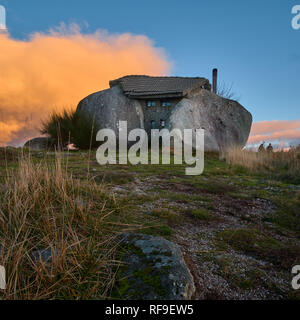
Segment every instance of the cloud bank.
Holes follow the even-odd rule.
[[[67,107],[75,107],[80,100],[91,93],[107,88],[109,80],[128,74],[166,75],[170,72],[171,65],[168,61],[162,49],[156,48],[150,39],[145,36],[128,34],[112,35],[104,31],[98,31],[92,34],[83,34],[77,24],[66,27],[63,23],[61,26],[46,33],[35,33],[30,36],[28,41],[12,39],[8,34],[0,34],[0,145],[17,145],[22,143],[27,139],[37,135],[41,122],[52,110]]]
[[[251,130],[250,136],[248,142],[251,145],[260,143],[264,141],[267,142],[276,143],[282,146],[288,146],[291,144],[300,144],[300,120],[284,121],[275,120],[273,121],[265,121],[253,123]]]

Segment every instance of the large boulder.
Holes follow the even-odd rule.
[[[131,299],[154,300],[160,299],[169,300],[190,300],[195,290],[193,277],[187,267],[179,247],[174,243],[160,237],[142,234],[125,234],[122,239],[123,253],[122,259],[124,264],[118,273],[116,286],[115,289],[116,295],[123,299]]]
[[[23,146],[34,150],[44,150],[51,149],[53,146],[53,144],[50,138],[48,137],[38,137],[27,141]]]
[[[185,129],[205,129],[205,151],[211,150],[220,151],[232,146],[238,146],[243,147],[247,142],[251,127],[252,121],[252,115],[241,105],[235,101],[223,98],[207,90],[200,90],[199,92],[181,100],[175,107],[172,112],[168,122],[169,129],[177,128],[182,130]]]
[[[139,101],[127,98],[119,86],[115,86],[110,89],[105,90],[91,94],[82,100],[79,104],[77,110],[84,112],[95,118],[95,122],[99,128],[109,128],[113,130],[118,134],[118,121],[127,121],[128,132],[129,131],[136,128],[144,128],[144,117],[142,107]]]
[[[223,98],[205,89],[199,89],[191,93],[176,104],[171,112],[169,119],[166,119],[166,125],[170,130],[175,128],[182,129],[205,129],[205,151],[211,150],[220,151],[232,146],[238,146],[243,147],[247,142],[251,127],[252,121],[252,115],[241,105],[235,101]],[[78,106],[78,110],[85,112],[95,118],[96,123],[99,128],[109,128],[115,131],[118,137],[118,121],[127,121],[128,131],[137,128],[144,128],[144,113],[143,108],[139,100],[130,99],[125,96],[120,86],[116,85],[109,89],[94,93],[83,99]]]

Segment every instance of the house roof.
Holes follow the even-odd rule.
[[[131,98],[140,99],[151,98],[184,97],[187,93],[196,88],[204,88],[210,90],[211,87],[209,82],[207,79],[198,77],[158,77],[142,75],[129,75],[109,82],[110,86],[120,85],[125,95]]]

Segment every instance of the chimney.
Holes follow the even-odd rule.
[[[213,80],[212,89],[215,94],[217,93],[217,83],[218,69],[214,68],[216,69],[213,69],[213,75],[212,73]]]

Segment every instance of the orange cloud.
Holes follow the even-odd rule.
[[[253,123],[248,141],[248,144],[256,144],[265,141],[267,142],[278,141],[282,143],[287,143],[294,140],[300,140],[300,120],[288,121],[280,121],[277,120],[273,121],[265,121]]]
[[[69,107],[75,107],[82,98],[91,93],[107,88],[109,80],[128,74],[164,75],[169,73],[171,67],[162,49],[156,48],[148,37],[129,34],[111,35],[104,31],[98,31],[92,34],[82,34],[79,27],[75,24],[67,28],[63,23],[60,27],[47,33],[33,33],[27,42],[13,39],[7,34],[0,34],[0,145],[23,142],[27,139],[38,134],[41,119],[46,117],[53,109]]]

